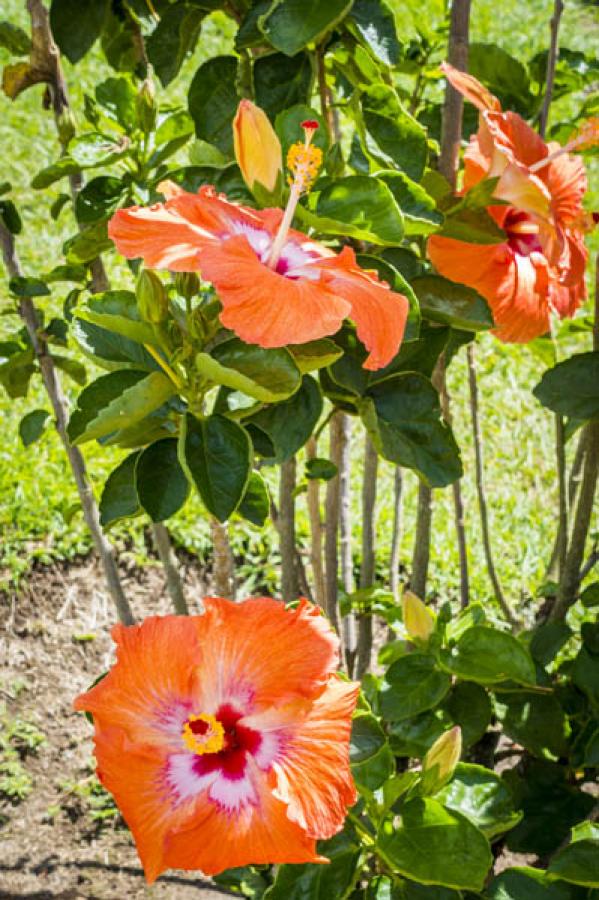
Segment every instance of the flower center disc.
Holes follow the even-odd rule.
[[[203,713],[190,715],[184,725],[182,737],[186,747],[194,753],[199,755],[217,753],[222,750],[225,744],[225,730],[223,725],[214,715]]]

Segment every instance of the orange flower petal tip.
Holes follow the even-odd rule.
[[[316,840],[337,834],[357,796],[349,768],[349,739],[359,685],[336,677],[340,642],[319,610],[303,599],[293,611],[273,599],[257,598],[236,603],[218,598],[207,598],[204,615],[152,617],[133,627],[116,626],[117,662],[102,680],[75,700],[75,708],[93,714],[98,776],[113,796],[132,833],[149,883],[168,868],[199,870],[208,875],[247,864],[328,862],[316,851]]]
[[[501,105],[498,99],[474,77],[463,71],[457,69],[447,62],[443,62],[440,67],[444,75],[454,88],[459,92],[476,107],[481,111],[501,111]]]

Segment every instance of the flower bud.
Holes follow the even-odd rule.
[[[437,793],[452,777],[461,755],[462,749],[462,738],[460,726],[455,726],[437,739],[425,755],[422,766],[422,776],[420,786],[420,794],[429,795]]]
[[[150,270],[143,269],[139,275],[136,286],[136,296],[138,308],[142,319],[153,324],[158,324],[165,320],[168,314],[168,299],[164,285],[156,273]]]
[[[428,641],[434,629],[435,623],[435,617],[433,612],[411,591],[404,591],[402,598],[403,618],[404,625],[409,637],[419,639],[424,641]]]
[[[191,299],[199,293],[200,287],[200,280],[196,273],[192,272],[181,272],[175,274],[175,287],[178,294],[188,300]]]
[[[233,131],[235,156],[245,182],[252,192],[258,191],[263,195],[275,195],[280,189],[282,182],[282,152],[279,140],[266,114],[249,100],[243,99],[239,104],[233,124]]]
[[[155,99],[155,87],[151,75],[148,75],[142,84],[136,99],[136,108],[139,125],[144,134],[148,134],[153,131],[156,123],[157,109]]]
[[[59,139],[63,147],[67,147],[67,146],[75,134],[75,122],[72,111],[69,107],[63,107],[58,115],[57,114],[56,122]]]

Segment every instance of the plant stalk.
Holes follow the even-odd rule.
[[[364,447],[364,463],[362,489],[362,562],[360,574],[360,588],[369,588],[374,584],[376,560],[376,505],[378,462],[378,456],[370,437],[366,431]],[[371,661],[373,630],[373,616],[369,611],[359,616],[359,630],[356,674],[359,679],[369,670]]]
[[[325,571],[326,593],[326,606],[327,616],[338,633],[340,625],[338,610],[338,573],[339,569],[338,546],[338,537],[340,506],[340,478],[338,474],[327,482],[325,502]],[[342,453],[343,433],[342,412],[336,411],[331,418],[329,426],[329,457],[339,467]]]
[[[229,599],[235,599],[235,585],[233,559],[228,534],[227,524],[220,522],[211,516],[210,524],[213,547],[213,570],[212,574],[214,591],[218,596]]]
[[[325,577],[323,561],[323,525],[320,506],[320,484],[318,479],[308,479],[307,490],[307,501],[311,535],[310,544],[310,559],[314,589],[314,596],[317,604],[322,608],[326,609],[326,598]],[[307,443],[306,451],[308,460],[315,459],[317,455],[317,440],[312,436]]]
[[[294,492],[296,484],[296,461],[294,456],[280,465],[278,530],[280,542],[281,570],[281,592],[283,601],[287,604],[298,599],[298,577],[296,561],[295,506],[295,499]]]
[[[168,593],[172,601],[174,609],[177,615],[188,615],[189,611],[183,590],[176,555],[171,544],[169,532],[162,522],[152,524],[152,535],[154,544],[165,572]]]

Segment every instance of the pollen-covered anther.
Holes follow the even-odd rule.
[[[191,714],[183,725],[182,738],[185,745],[189,750],[198,755],[217,753],[225,747],[225,731],[222,723],[209,713]]]
[[[588,149],[599,144],[599,116],[591,118],[585,122],[583,124],[579,130],[576,140],[578,148],[583,149]]]
[[[322,164],[322,152],[320,148],[308,143],[297,142],[290,146],[287,156],[287,166],[291,174],[288,179],[290,185],[295,184],[298,190],[303,193],[309,191],[317,176]]]

